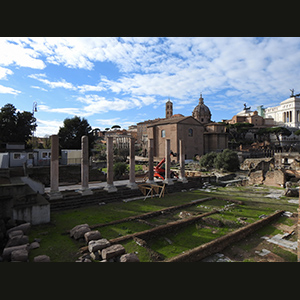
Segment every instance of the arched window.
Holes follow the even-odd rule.
[[[164,139],[165,135],[165,130],[162,130],[161,133],[161,137],[163,137]]]
[[[192,137],[193,135],[193,129],[190,128],[188,131],[188,136]]]

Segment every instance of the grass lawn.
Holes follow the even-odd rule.
[[[222,208],[230,203],[217,197],[242,200],[245,204],[236,204],[220,214],[212,214],[211,218],[220,220],[226,225],[222,227],[215,227],[199,222],[177,231],[148,242],[149,247],[164,257],[169,258],[221,236],[241,226],[237,219],[244,216],[246,222],[251,223],[257,221],[262,214],[268,215],[278,210],[297,211],[298,204],[288,203],[289,198],[276,199],[264,197],[270,192],[268,187],[259,188],[251,187],[230,187],[226,188],[220,188],[210,193],[199,190],[170,194],[166,194],[164,198],[157,198],[127,202],[109,203],[105,205],[68,210],[51,213],[51,223],[43,225],[33,226],[29,235],[30,243],[36,238],[41,239],[40,248],[29,251],[29,260],[32,261],[34,256],[45,254],[50,256],[52,262],[74,262],[79,256],[78,251],[80,247],[85,246],[85,242],[79,242],[72,239],[65,233],[76,225],[86,223],[90,225],[105,223],[128,217],[162,209],[168,207],[183,204],[198,199],[215,196],[216,198],[188,208],[183,210],[196,214]],[[132,221],[98,228],[104,238],[110,239],[152,228],[149,224]],[[140,261],[151,261],[148,249],[138,246],[132,239],[123,244],[127,252],[137,252],[139,257]],[[179,210],[171,214],[156,217],[146,220],[153,224],[161,225],[171,221],[178,220]],[[269,225],[261,229],[260,235],[270,234],[274,235],[279,230]],[[284,250],[275,248],[275,252],[280,253],[288,260],[294,260],[294,256]],[[288,218],[281,216],[280,221],[290,226],[292,221]],[[240,245],[250,249],[253,245]]]

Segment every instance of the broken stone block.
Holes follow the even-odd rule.
[[[32,242],[29,247],[29,251],[30,250],[36,249],[40,247],[40,244],[37,242]]]
[[[11,254],[11,261],[15,261],[26,262],[28,261],[28,251],[25,249],[17,249],[19,250],[12,251]]]
[[[88,224],[80,224],[82,225],[78,225],[71,229],[70,233],[70,237],[72,237],[77,240],[81,238],[84,238],[84,234],[87,232],[91,231],[91,229],[90,229]]]
[[[28,236],[24,235],[23,236],[23,232],[22,235],[18,235],[14,236],[11,238],[9,240],[6,245],[6,247],[13,247],[15,246],[27,244],[29,241],[29,240]]]
[[[92,252],[90,253],[90,257],[94,260],[100,260],[101,257],[98,251],[94,252]]]
[[[12,232],[18,230],[22,230],[23,234],[26,235],[29,233],[31,226],[31,224],[29,223],[23,223],[25,224],[21,224],[12,228],[8,230],[7,231],[7,235],[8,235]]]
[[[24,249],[26,249],[27,251],[29,244],[24,244],[26,245],[21,245],[17,246],[4,248],[2,255],[3,259],[4,260],[8,260],[8,262],[11,258],[11,253],[14,251]]]
[[[22,230],[17,230],[10,232],[8,235],[9,239],[13,238],[15,236],[20,236],[24,235]]]
[[[120,262],[140,262],[140,261],[138,257],[135,253],[126,253],[128,254],[123,254],[120,258]]]
[[[125,248],[120,244],[116,244],[102,250],[101,255],[102,253],[102,258],[105,260],[109,260],[111,258],[121,255],[125,253]]]
[[[93,240],[97,240],[101,239],[101,233],[97,230],[93,231],[90,231],[85,233],[84,236],[85,239],[87,243],[88,243]]]
[[[110,246],[110,242],[106,239],[101,239],[97,240],[94,240],[90,241],[88,246],[89,252],[95,252],[99,250],[101,250],[105,248]]]
[[[50,257],[46,255],[41,255],[34,257],[34,260],[32,261],[37,262],[50,262]]]
[[[297,188],[287,188],[285,191],[284,196],[291,197],[299,197],[299,189]]]

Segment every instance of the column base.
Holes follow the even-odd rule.
[[[179,178],[178,181],[184,183],[188,183],[188,181],[186,177],[182,177],[184,178]]]
[[[134,182],[130,182],[125,186],[133,190],[134,189],[138,189],[138,185]]]
[[[93,193],[93,191],[89,188],[84,188],[86,189],[81,189],[77,191],[83,195],[83,196],[92,195]]]
[[[61,192],[57,191],[51,191],[53,192],[49,191],[51,192],[47,195],[49,195],[49,199],[52,200],[63,199],[63,194],[62,196]]]
[[[167,178],[162,182],[168,185],[174,185],[174,183],[172,179],[171,178]]]
[[[112,184],[106,184],[105,188],[104,186],[104,190],[105,190],[109,193],[116,192],[117,190],[117,188]]]

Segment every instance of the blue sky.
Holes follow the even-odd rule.
[[[210,108],[213,120],[229,119],[243,109],[244,102],[254,110],[259,104],[265,107],[275,106],[290,96],[290,89],[294,88],[296,93],[300,93],[300,37],[268,37],[264,38],[240,37],[173,37],[169,38],[147,37],[130,38],[102,37],[66,38],[58,37],[8,38],[0,38],[0,107],[10,102],[19,110],[31,111],[36,101],[38,110],[35,114],[38,126],[35,135],[40,137],[57,133],[65,118],[77,115],[86,118],[92,127],[103,129],[117,124],[124,128],[142,121],[165,116],[165,103],[169,97],[173,104],[174,112],[189,116],[198,102],[199,96],[202,91],[205,104]]]

